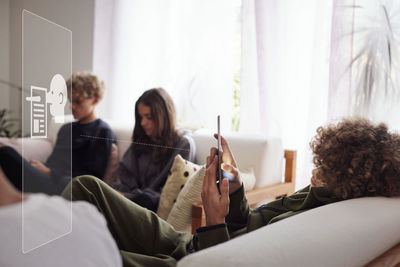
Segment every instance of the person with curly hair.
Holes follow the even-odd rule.
[[[106,218],[110,231],[117,243],[125,266],[175,266],[178,260],[190,253],[224,242],[262,227],[314,208],[342,200],[359,197],[375,196],[400,197],[400,135],[389,132],[384,124],[375,125],[366,119],[353,118],[344,120],[338,123],[318,128],[317,133],[310,144],[314,157],[315,168],[311,180],[311,185],[291,195],[276,200],[252,210],[249,207],[236,162],[227,142],[223,137],[221,141],[223,153],[221,166],[217,166],[217,148],[211,148],[210,154],[207,158],[206,169],[201,195],[206,217],[206,226],[198,229],[194,235],[177,231],[169,224],[154,213],[127,200],[106,184],[90,176],[84,176],[74,179],[63,193],[63,197],[88,201],[95,205]],[[233,181],[223,180],[219,189],[216,183],[216,173],[218,167],[231,174]]]
[[[399,148],[400,136],[389,132],[387,126],[382,123],[375,126],[365,119],[357,118],[359,119],[347,119],[337,124],[331,124],[324,128],[320,126],[317,130],[317,134],[310,144],[312,150],[314,154],[313,161],[315,165],[312,181],[328,189],[339,199],[345,199],[369,196],[383,196],[390,197],[399,195],[400,189],[399,173],[400,171],[400,150]]]
[[[67,123],[60,128],[54,148],[51,154],[45,163],[35,160],[26,160],[15,150],[8,146],[0,147],[0,165],[10,181],[18,190],[33,193],[60,194],[73,177],[86,174],[95,176],[103,179],[111,152],[112,144],[116,142],[116,138],[108,124],[96,116],[95,108],[102,98],[104,90],[104,82],[91,72],[78,72],[72,74],[71,78],[66,82],[72,113],[76,121],[71,123]],[[100,137],[101,142],[97,141]],[[91,138],[93,136],[98,139]]]

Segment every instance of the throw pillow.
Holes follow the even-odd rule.
[[[248,191],[254,189],[256,181],[256,179],[253,168],[248,169],[242,170],[241,169],[240,174],[245,190]]]
[[[205,173],[205,168],[204,165],[201,169],[191,176],[179,194],[175,204],[169,214],[167,220],[177,231],[191,232],[192,216],[192,205],[197,204],[202,202],[201,195],[202,185]],[[254,169],[248,169],[250,170],[241,171],[241,176],[245,189],[249,190],[253,189],[256,181],[255,180]]]
[[[205,173],[205,166],[202,166],[196,173],[191,176],[179,194],[176,202],[168,216],[167,221],[178,231],[191,232],[192,206],[194,204],[202,202],[201,195],[202,185]]]
[[[166,183],[163,188],[160,198],[157,214],[163,219],[167,219],[168,216],[181,190],[184,186],[189,177],[199,169],[202,167],[189,161],[182,158],[182,156],[178,154],[175,158],[172,166],[169,173]]]

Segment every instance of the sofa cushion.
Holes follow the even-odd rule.
[[[265,186],[282,182],[283,178],[283,161],[284,153],[281,139],[277,138],[268,138],[260,135],[235,133],[227,133],[223,135],[227,140],[240,170],[250,169],[253,168],[256,179],[255,189]],[[216,147],[217,143],[214,137],[212,131],[202,129],[197,131],[193,134],[193,138],[196,144],[196,155],[197,163],[204,164],[211,147]]]
[[[363,266],[395,245],[400,242],[400,198],[391,199],[380,197],[374,198],[362,198],[343,201],[320,207],[300,214],[270,225],[211,248],[189,255],[181,260],[177,265],[186,267],[197,266],[332,266]]]
[[[166,220],[181,190],[184,186],[186,182],[201,166],[193,163],[182,158],[182,157],[179,153],[175,158],[172,166],[169,173],[166,183],[163,188],[161,193],[157,214],[162,218]]]
[[[240,172],[241,180],[242,180],[245,191],[248,191],[254,189],[256,181],[256,179],[253,168],[249,168],[251,169],[244,170],[240,170]]]

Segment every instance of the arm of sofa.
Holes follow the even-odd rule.
[[[246,196],[250,207],[253,208],[265,200],[271,198],[277,198],[288,195],[293,194],[295,186],[296,166],[296,158],[297,156],[296,151],[290,150],[284,150],[284,157],[286,162],[285,167],[285,178],[284,182],[276,184],[266,186],[252,190],[246,192]],[[202,204],[196,204],[192,206],[192,233],[195,233],[196,229],[200,227],[205,226],[205,217],[204,210]]]

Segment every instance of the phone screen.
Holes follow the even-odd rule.
[[[217,132],[218,136],[217,141],[217,153],[218,159],[217,176],[217,180],[220,185],[222,181],[222,171],[221,167],[222,161],[222,154],[221,141],[220,124],[220,115],[218,115],[217,118]]]

